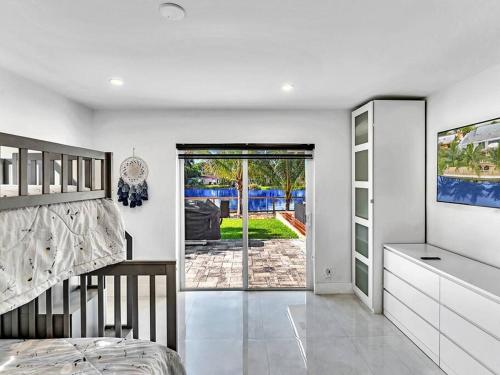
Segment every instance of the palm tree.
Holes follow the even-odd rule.
[[[249,172],[251,176],[256,179],[260,178],[268,181],[273,185],[279,186],[284,191],[285,199],[285,209],[290,211],[290,206],[292,199],[292,193],[304,182],[305,176],[305,163],[303,159],[268,159],[264,160],[256,160],[251,163],[252,167]]]
[[[208,159],[205,163],[204,167],[206,172],[210,173],[221,179],[229,181],[234,183],[238,194],[237,198],[238,202],[237,207],[237,215],[240,216],[242,211],[242,204],[243,176],[242,159]]]
[[[185,184],[187,184],[190,179],[197,178],[201,177],[202,169],[202,164],[192,159],[185,159],[184,164],[184,168]]]
[[[289,211],[293,192],[304,182],[305,176],[305,164],[304,160],[296,159],[264,159],[262,160],[252,160],[249,164],[249,177],[253,180],[280,187],[284,191],[285,199],[285,209]],[[234,183],[238,193],[238,201],[237,216],[241,215],[242,209],[243,171],[241,159],[208,159],[205,164],[205,171],[214,175],[221,179],[230,181]]]
[[[468,168],[472,169],[479,177],[480,172],[480,168],[481,152],[482,148],[479,146],[475,146],[472,144],[468,144],[465,149],[463,155],[463,160]]]
[[[446,170],[447,166],[447,161],[446,163],[447,155],[447,149],[441,148],[439,148],[438,151],[438,175],[444,175],[444,171]]]
[[[446,161],[447,165],[455,168],[455,172],[459,164],[460,160],[462,156],[462,151],[458,146],[459,143],[457,139],[456,139],[451,142],[446,154]]]
[[[491,161],[495,164],[496,168],[496,170],[500,170],[500,141],[495,148],[491,149],[490,148],[489,154]]]

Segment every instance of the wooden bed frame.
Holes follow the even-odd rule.
[[[76,147],[9,134],[0,133],[0,146],[19,149],[14,163],[19,196],[0,197],[0,210],[13,209],[34,206],[106,198],[112,199],[112,153]],[[87,336],[87,305],[89,291],[97,289],[97,312],[98,337],[109,335],[105,326],[105,302],[104,298],[105,276],[114,277],[114,324],[112,328],[114,337],[122,337],[129,329],[133,338],[139,338],[138,291],[138,276],[148,276],[150,287],[150,341],[156,341],[156,276],[166,276],[167,308],[167,346],[173,350],[177,349],[176,274],[176,261],[144,261],[132,260],[132,237],[127,233],[127,260],[118,264],[110,265],[80,276],[79,294],[80,306],[80,326],[83,338]],[[53,298],[54,288],[48,289],[45,294],[45,313],[39,313],[39,297],[16,309],[0,316],[0,338],[41,338],[70,337],[72,324],[70,309],[71,293],[69,280],[63,280],[63,314],[56,314],[53,310]],[[37,195],[29,195],[28,186],[28,162],[37,158],[29,155],[29,149],[42,154],[39,162],[42,167],[41,178],[42,192]],[[61,192],[51,193],[50,189],[54,160],[61,160]],[[127,323],[121,324],[121,276],[127,277]],[[77,160],[77,192],[68,192],[68,184],[72,160]],[[93,169],[96,160],[101,160],[101,185],[98,190]],[[97,278],[97,286],[92,285],[92,277]],[[0,172],[4,181],[3,168]]]
[[[18,196],[12,197],[0,197],[0,210],[67,202],[104,198],[112,198],[112,153],[76,147],[3,133],[0,133],[0,146],[15,148],[19,150],[17,162],[18,166],[17,173]],[[28,195],[28,149],[42,153],[42,194],[36,195]],[[61,161],[61,193],[50,194],[50,164],[56,158]],[[77,159],[77,192],[68,192],[69,161]],[[102,160],[101,177],[102,185],[101,189],[97,190],[95,184],[94,174],[92,170],[95,160]],[[86,191],[84,169],[86,170],[90,181],[89,191]],[[84,168],[84,163],[91,167]]]

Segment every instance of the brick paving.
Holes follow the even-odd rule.
[[[305,241],[301,239],[273,239],[271,240],[251,240],[249,250],[249,288],[306,288],[306,270]],[[219,241],[209,241],[207,245],[186,246],[185,268],[186,272],[186,288],[242,288],[242,242],[235,240],[223,240]]]

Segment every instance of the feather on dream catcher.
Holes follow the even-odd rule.
[[[146,181],[149,171],[146,162],[141,158],[135,156],[135,149],[133,150],[133,156],[126,159],[121,163],[119,171],[120,171],[120,178],[118,182],[118,192],[117,190],[118,200],[125,206],[130,206],[130,208],[134,208],[138,206],[142,206],[143,202],[148,200],[148,186]]]

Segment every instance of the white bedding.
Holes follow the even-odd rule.
[[[185,371],[177,353],[163,346],[149,341],[108,338],[86,338],[80,339],[20,340],[0,340],[0,372],[14,375],[43,374],[75,374],[84,375],[107,374],[134,374],[185,375]]]
[[[0,197],[11,197],[18,196],[19,187],[16,185],[0,184]],[[28,195],[42,195],[42,185],[28,185]],[[50,194],[57,193],[61,193],[61,185],[50,185]],[[68,185],[68,192],[77,192],[77,186],[73,185]],[[90,191],[90,189],[85,187],[83,191]]]
[[[123,222],[117,206],[111,200],[100,199],[0,211],[0,315],[30,301],[54,285],[67,278],[91,271],[126,259],[125,240],[124,235],[125,231]]]

